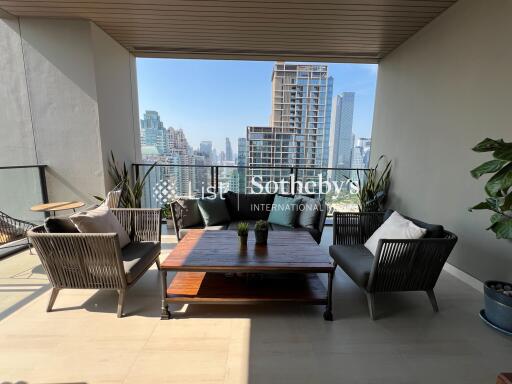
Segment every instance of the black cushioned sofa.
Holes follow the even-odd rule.
[[[205,226],[200,212],[198,206],[198,200],[195,198],[179,198],[171,203],[171,210],[178,240],[182,239],[190,229],[204,228],[208,230],[236,230],[239,222],[248,222],[250,229],[254,228],[254,224],[259,220],[268,220],[271,208],[274,201],[275,194],[254,194],[236,193],[230,191],[222,195],[230,216],[230,220],[221,224],[212,226]],[[269,231],[308,231],[316,242],[320,243],[327,214],[327,209],[324,200],[317,200],[319,211],[318,218],[314,226],[300,227],[297,219],[297,224],[294,228],[269,223]],[[309,195],[302,195],[310,198],[315,196]],[[303,213],[298,211],[297,217]],[[296,195],[294,196],[299,198],[301,195]]]

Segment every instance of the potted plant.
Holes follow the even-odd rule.
[[[161,208],[162,212],[162,219],[163,217],[166,221],[167,226],[169,229],[173,228],[172,214],[171,207],[170,203],[167,202],[163,204]]]
[[[375,212],[384,210],[384,206],[390,184],[391,164],[391,160],[386,162],[384,155],[381,155],[377,161],[375,167],[364,171],[361,175],[358,169],[357,174],[358,181],[350,180],[351,182],[356,188],[359,201],[359,212]],[[383,170],[380,169],[381,161],[384,161]]]
[[[493,213],[490,219],[491,224],[487,229],[493,231],[498,239],[512,240],[512,143],[505,142],[501,139],[496,140],[487,138],[472,148],[476,152],[492,152],[493,159],[482,164],[471,171],[471,175],[476,179],[485,174],[493,174],[485,185],[486,199],[469,210],[489,210]],[[485,313],[481,315],[493,325],[507,332],[512,332],[512,284],[500,281],[485,281],[484,286]]]
[[[241,247],[245,247],[247,246],[247,242],[249,227],[248,223],[244,222],[240,222],[237,227],[237,230]]]
[[[258,220],[255,225],[255,230],[254,228],[255,234],[256,244],[267,244],[268,232],[268,222],[264,220]]]

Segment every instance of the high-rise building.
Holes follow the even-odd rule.
[[[231,144],[230,139],[226,137],[225,148],[225,160],[228,161],[234,161],[232,148]]]
[[[219,157],[219,163],[222,165],[226,160],[226,155],[224,151],[221,151]]]
[[[358,170],[359,169],[365,168],[364,160],[365,154],[363,147],[359,146],[355,146],[357,147],[352,148],[351,161],[351,167],[355,169],[350,171],[349,176],[352,181],[359,182],[361,186],[365,182],[364,178],[365,176],[364,171]]]
[[[331,109],[333,78],[328,76],[328,67],[323,65],[287,64],[283,62],[277,62],[274,67],[272,78],[272,110],[270,127],[248,127],[247,136],[249,149],[248,156],[248,165],[254,167],[262,161],[268,166],[289,166],[313,168],[324,167],[328,166]],[[280,169],[266,175],[275,179],[281,179],[289,176],[290,171],[286,169]],[[316,175],[319,171],[299,169],[298,177],[303,180]],[[248,174],[248,178],[256,174],[251,170]],[[266,173],[261,170],[254,170],[258,173]],[[266,151],[262,154],[255,151]],[[265,140],[258,137],[264,136]]]
[[[211,141],[201,141],[200,144],[199,151],[200,155],[205,156],[205,160],[211,162],[212,160],[212,152],[213,146]]]
[[[333,102],[332,122],[332,126],[330,138],[330,144],[329,167],[344,168],[350,168],[351,164],[352,150],[354,143],[352,128],[353,124],[353,117],[355,92],[344,92],[340,96],[338,94]],[[338,171],[330,174],[338,180],[344,176],[349,177],[349,172]]]
[[[247,164],[247,138],[238,138],[238,146],[237,150],[238,154],[237,159],[237,165],[241,168],[238,168],[238,176],[239,180],[238,184],[239,188],[239,192],[246,192],[246,168],[244,168]]]
[[[246,133],[247,157],[246,161],[248,166],[246,177],[246,190],[251,193],[252,187],[251,181],[253,177],[258,177],[261,182],[267,182],[274,179],[274,174],[272,170],[264,168],[272,166],[274,142],[275,143],[272,127],[266,127],[248,126]]]
[[[167,133],[157,111],[146,111],[144,114],[144,118],[140,120],[140,124],[141,146],[152,146],[156,147],[160,155],[165,155],[166,150],[168,143]]]

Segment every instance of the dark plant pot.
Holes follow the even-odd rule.
[[[248,237],[247,235],[243,236],[239,235],[239,242],[241,247],[247,247],[247,241]]]
[[[255,236],[256,244],[261,244],[259,245],[266,244],[267,244],[268,233],[268,229],[263,231],[255,230]]]
[[[512,284],[499,281],[486,281],[484,284],[484,291],[485,313],[488,320],[494,325],[508,332],[512,332],[512,297],[502,294],[489,286],[499,284],[504,285],[512,285]]]

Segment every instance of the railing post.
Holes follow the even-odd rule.
[[[44,165],[42,166],[38,166],[39,180],[40,184],[41,196],[43,204],[47,203],[49,202],[47,186],[46,177],[46,166]],[[45,217],[49,217],[49,212],[45,211],[44,213]]]
[[[215,168],[214,166],[210,166],[210,186],[215,188]]]
[[[134,181],[138,180],[139,178],[140,173],[139,172],[139,164],[134,164],[134,170],[135,176]]]
[[[289,192],[290,194],[294,194],[295,188],[295,183],[296,179],[295,178],[295,174],[294,167],[291,167],[290,170],[290,188]]]
[[[215,168],[215,192],[218,193],[219,191],[219,168],[217,165]]]

